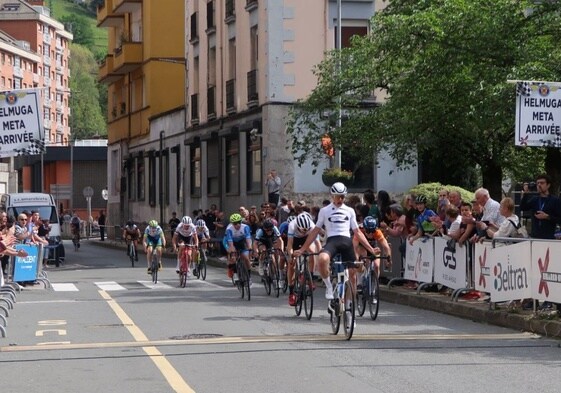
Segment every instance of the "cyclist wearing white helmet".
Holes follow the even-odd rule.
[[[297,301],[296,295],[294,292],[294,274],[295,260],[293,257],[293,251],[301,248],[306,241],[308,234],[316,227],[310,214],[305,211],[297,216],[295,220],[292,220],[288,226],[287,243],[286,251],[289,257],[289,262],[287,268],[287,272],[289,293],[288,302],[290,306],[295,306]],[[319,236],[317,236],[315,241],[310,246],[308,250],[311,253],[317,253],[321,248],[321,244],[319,240]],[[308,260],[308,265],[310,273],[314,271],[315,256],[311,256]]]
[[[198,240],[199,244],[199,248],[203,250],[207,250],[208,244],[211,238],[209,229],[206,224],[206,222],[202,219],[198,219],[195,223]],[[206,251],[200,253],[202,258],[206,261]]]
[[[180,271],[180,260],[183,253],[183,248],[188,245],[198,247],[198,236],[196,236],[196,228],[192,221],[191,217],[185,215],[176,229],[172,240],[173,250],[175,252],[179,249],[177,260],[176,271],[179,275]],[[192,248],[188,246],[187,253],[191,259],[192,253]],[[188,267],[187,274],[190,275],[189,265]]]
[[[333,292],[330,280],[330,275],[329,266],[331,258],[337,254],[341,254],[342,261],[346,262],[355,261],[356,257],[351,238],[351,230],[355,236],[357,236],[360,243],[365,247],[368,252],[376,253],[364,235],[359,229],[354,209],[344,204],[344,199],[347,193],[347,188],[343,183],[337,182],[332,185],[331,190],[331,196],[332,202],[320,210],[315,227],[310,231],[304,244],[299,250],[294,251],[293,255],[297,257],[308,250],[312,243],[316,240],[322,226],[325,227],[326,235],[326,242],[319,256],[319,271],[326,286],[326,299],[333,299]],[[355,286],[356,282],[354,269],[349,269],[351,283]]]
[[[148,274],[151,274],[151,257],[153,248],[156,247],[157,257],[158,255],[159,269],[163,268],[162,267],[162,247],[166,247],[166,242],[163,230],[159,225],[156,220],[150,220],[144,232],[143,241],[144,250],[146,254],[147,260]]]

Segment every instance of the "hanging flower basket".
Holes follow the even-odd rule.
[[[325,185],[330,187],[333,183],[337,182],[341,182],[348,186],[353,180],[353,174],[351,171],[347,171],[340,168],[326,168],[322,174],[322,180]]]

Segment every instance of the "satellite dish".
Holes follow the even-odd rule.
[[[102,198],[107,201],[108,199],[108,190],[104,189],[103,189],[101,193]]]

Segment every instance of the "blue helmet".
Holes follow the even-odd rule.
[[[370,233],[374,231],[378,228],[378,223],[377,219],[371,216],[368,216],[364,218],[363,223],[363,228],[364,228],[366,232]]]

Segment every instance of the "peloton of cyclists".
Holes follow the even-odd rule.
[[[198,242],[197,229],[193,223],[191,217],[185,215],[175,230],[172,241],[173,248],[173,252],[176,252],[179,248],[177,259],[176,272],[180,274],[180,267],[181,259],[183,256],[183,252],[184,248],[190,245],[198,248]],[[186,252],[191,260],[192,255],[192,248],[188,247]],[[187,275],[190,275],[190,267],[187,265]]]
[[[288,237],[286,249],[289,261],[287,268],[287,276],[289,292],[288,300],[289,306],[296,306],[297,298],[294,292],[294,275],[295,259],[293,254],[294,250],[299,250],[305,242],[309,233],[315,228],[315,225],[310,214],[306,212],[299,214],[296,219],[289,222],[287,234]],[[316,238],[309,246],[308,251],[313,254],[318,252],[321,248],[321,244],[317,235]],[[308,260],[309,272],[314,272],[315,256],[310,256]]]
[[[151,257],[154,246],[156,249],[158,260],[160,270],[162,267],[162,248],[166,246],[166,242],[163,230],[159,225],[156,220],[150,220],[144,232],[143,241],[144,250],[146,254],[147,260],[148,274],[151,274]]]
[[[133,220],[128,220],[122,232],[122,238],[126,240],[127,248],[127,256],[129,256],[129,245],[131,241],[134,243],[135,251],[138,246],[138,242],[141,236],[140,230]],[[136,254],[135,260],[138,261],[138,252]]]
[[[234,213],[229,217],[230,224],[227,226],[223,240],[223,245],[228,253],[228,277],[231,278],[237,279],[234,272],[236,261],[233,254],[237,251],[244,263],[249,273],[249,280],[251,286],[251,275],[249,254],[252,249],[252,240],[250,228],[247,224],[242,223],[242,216],[238,213]]]

